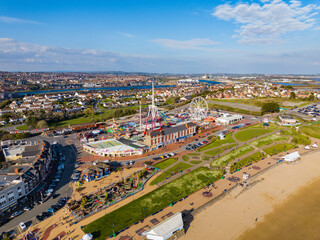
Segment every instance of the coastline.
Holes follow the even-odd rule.
[[[320,152],[316,151],[302,156],[298,162],[291,164],[282,164],[276,167],[272,167],[258,175],[251,178],[250,182],[255,182],[254,186],[252,186],[241,193],[242,189],[239,185],[223,198],[196,215],[185,235],[181,239],[185,240],[198,239],[238,239],[238,238],[264,220],[265,216],[272,212],[276,208],[284,204],[296,194],[320,179]]]

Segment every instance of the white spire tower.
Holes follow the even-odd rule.
[[[146,122],[145,131],[144,130],[145,135],[148,128],[148,124],[149,118],[151,121],[151,125],[149,129],[154,130],[156,130],[161,129],[161,125],[160,118],[157,107],[155,104],[154,91],[154,83],[152,79],[152,94],[151,99],[152,97],[152,104],[150,105],[149,106],[148,114]],[[156,123],[158,120],[159,126],[156,126]]]

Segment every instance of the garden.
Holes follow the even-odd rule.
[[[279,153],[282,152],[298,147],[296,145],[289,143],[281,143],[283,144],[279,144],[272,146],[268,147],[263,149],[264,152],[271,156]]]
[[[191,165],[187,163],[181,162],[179,163],[165,171],[153,180],[150,184],[151,186],[163,181],[168,178],[174,175],[191,167]]]
[[[263,138],[256,140],[250,143],[250,145],[252,145],[256,147],[259,147],[271,144],[271,143],[279,141],[284,141],[289,139],[289,138],[285,136],[281,136],[274,134],[267,136]]]
[[[232,164],[230,168],[230,172],[235,172],[237,170],[254,162],[258,162],[260,160],[265,157],[265,154],[260,152],[257,152]]]
[[[221,178],[222,175],[220,171],[215,170],[211,170],[201,167],[174,180],[143,196],[112,212],[89,224],[83,228],[84,232],[93,234],[94,239],[99,240],[103,240],[113,234],[113,229],[116,233],[136,223],[150,215],[189,195],[192,193],[197,191],[209,184],[212,183]]]
[[[240,147],[225,155],[213,161],[211,165],[213,167],[218,167],[227,165],[228,163],[236,158],[237,158],[253,150],[254,149],[253,147],[248,145],[243,145],[245,146]]]

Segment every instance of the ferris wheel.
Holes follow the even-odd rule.
[[[205,118],[208,111],[208,105],[206,100],[202,97],[196,97],[194,98],[193,98],[190,104],[190,107],[191,119],[195,121],[200,121],[204,119]]]

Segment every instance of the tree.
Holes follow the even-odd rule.
[[[38,120],[36,127],[39,128],[48,128],[48,125],[46,121],[44,120],[40,120],[39,122]]]
[[[315,99],[314,93],[313,94],[312,92],[308,98],[309,101],[314,101]]]
[[[26,124],[33,127],[36,125],[37,121],[36,117],[33,115],[31,115],[27,117],[26,120]]]
[[[290,91],[290,99],[296,99],[296,93],[292,91],[291,93]]]
[[[91,115],[93,115],[95,111],[94,112],[93,108],[87,108],[84,110],[84,114],[88,116]]]
[[[262,106],[261,110],[262,114],[269,113],[273,113],[278,112],[280,111],[279,107],[280,108],[279,104],[275,102],[266,102],[268,103],[264,103]]]

